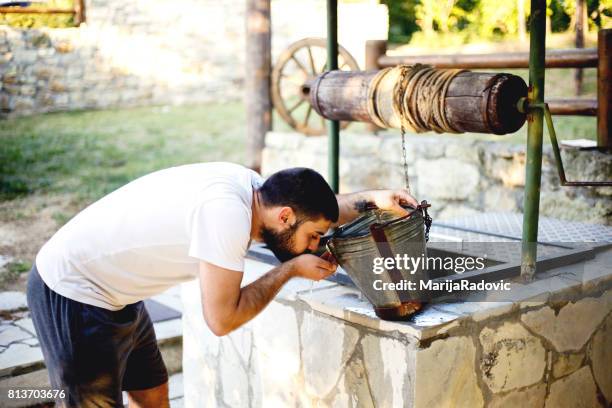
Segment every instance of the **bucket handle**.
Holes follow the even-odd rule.
[[[432,219],[427,212],[427,208],[432,207],[425,199],[416,208],[407,214],[401,217],[388,221],[384,223],[375,223],[369,228],[372,233],[372,227],[375,226],[382,229],[399,222],[405,219],[410,218],[413,214],[420,211],[424,219],[425,229],[425,238],[427,243],[429,239],[429,231],[432,223]],[[370,209],[375,209],[379,208],[373,204],[369,204],[367,208]]]

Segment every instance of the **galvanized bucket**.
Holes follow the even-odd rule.
[[[373,305],[377,316],[386,320],[404,320],[421,308],[421,303],[427,299],[427,293],[419,289],[421,280],[428,280],[427,270],[423,267],[407,269],[396,265],[390,268],[379,268],[378,274],[374,273],[374,262],[377,257],[385,258],[401,256],[426,258],[426,244],[431,219],[427,213],[428,202],[423,201],[419,207],[411,211],[408,215],[398,218],[391,213],[374,208],[370,208],[361,216],[352,222],[338,228],[327,243],[327,247],[363,294]],[[385,283],[397,283],[401,281],[414,282],[415,290],[385,290],[375,289],[375,280],[379,288]]]

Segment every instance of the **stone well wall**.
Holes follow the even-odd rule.
[[[86,0],[86,22],[77,28],[63,28],[19,29],[0,25],[0,117],[24,115],[52,111],[157,104],[220,101],[242,98],[243,89],[245,46],[245,0],[189,0],[178,2],[166,0],[138,0],[132,1],[110,0]],[[273,0],[272,5],[273,35],[273,59],[292,42],[308,36],[325,36],[325,1]],[[339,4],[340,33],[339,40],[363,63],[364,44],[366,39],[386,38],[388,20],[386,7],[373,0],[365,0]]]
[[[218,339],[210,332],[203,321],[197,281],[183,286],[184,314],[184,350],[185,406],[316,407],[517,407],[548,408],[605,407],[612,403],[612,313],[612,292],[608,275],[595,286],[572,280],[571,268],[566,268],[544,286],[556,292],[572,291],[576,296],[555,299],[555,295],[525,287],[532,294],[539,293],[534,300],[517,302],[473,302],[430,305],[411,324],[377,320],[368,304],[359,300],[357,290],[325,282],[312,289],[307,281],[292,281],[263,312],[251,322],[227,336]],[[249,261],[244,276],[263,273],[269,266]],[[586,264],[584,270],[607,274],[601,263],[610,261],[609,257]]]
[[[411,192],[420,200],[427,199],[432,205],[432,214],[440,219],[451,218],[480,211],[522,211],[525,171],[525,146],[500,142],[475,141],[460,136],[432,135],[406,135]],[[341,192],[349,192],[372,188],[398,188],[404,185],[401,148],[401,139],[398,133],[388,132],[377,135],[342,132],[340,146],[340,172]],[[550,146],[545,147],[542,177],[540,211],[542,215],[562,219],[611,225],[612,221],[612,188],[590,188],[560,187],[554,160]],[[308,137],[295,133],[270,132],[267,136],[262,169],[265,176],[286,167],[303,166],[314,168],[327,176],[327,139],[323,137]],[[595,151],[564,150],[563,155],[568,180],[612,180],[612,161],[609,156]]]

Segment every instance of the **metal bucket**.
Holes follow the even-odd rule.
[[[422,266],[410,270],[396,265],[390,268],[382,267],[383,271],[378,274],[373,273],[375,257],[387,258],[406,255],[411,258],[426,257],[426,242],[431,219],[427,213],[428,204],[424,201],[417,209],[413,209],[408,215],[398,218],[391,213],[372,208],[363,215],[352,222],[338,228],[327,243],[327,247],[363,294],[373,305],[377,316],[385,320],[404,320],[421,308],[422,302],[427,300],[427,293],[419,289],[419,281],[428,279],[427,270]],[[378,285],[403,281],[415,282],[416,290],[378,290],[373,287],[376,280]]]

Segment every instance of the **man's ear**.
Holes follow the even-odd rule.
[[[289,227],[295,223],[296,219],[295,213],[291,207],[282,207],[278,213],[278,220],[281,224],[281,225]]]

